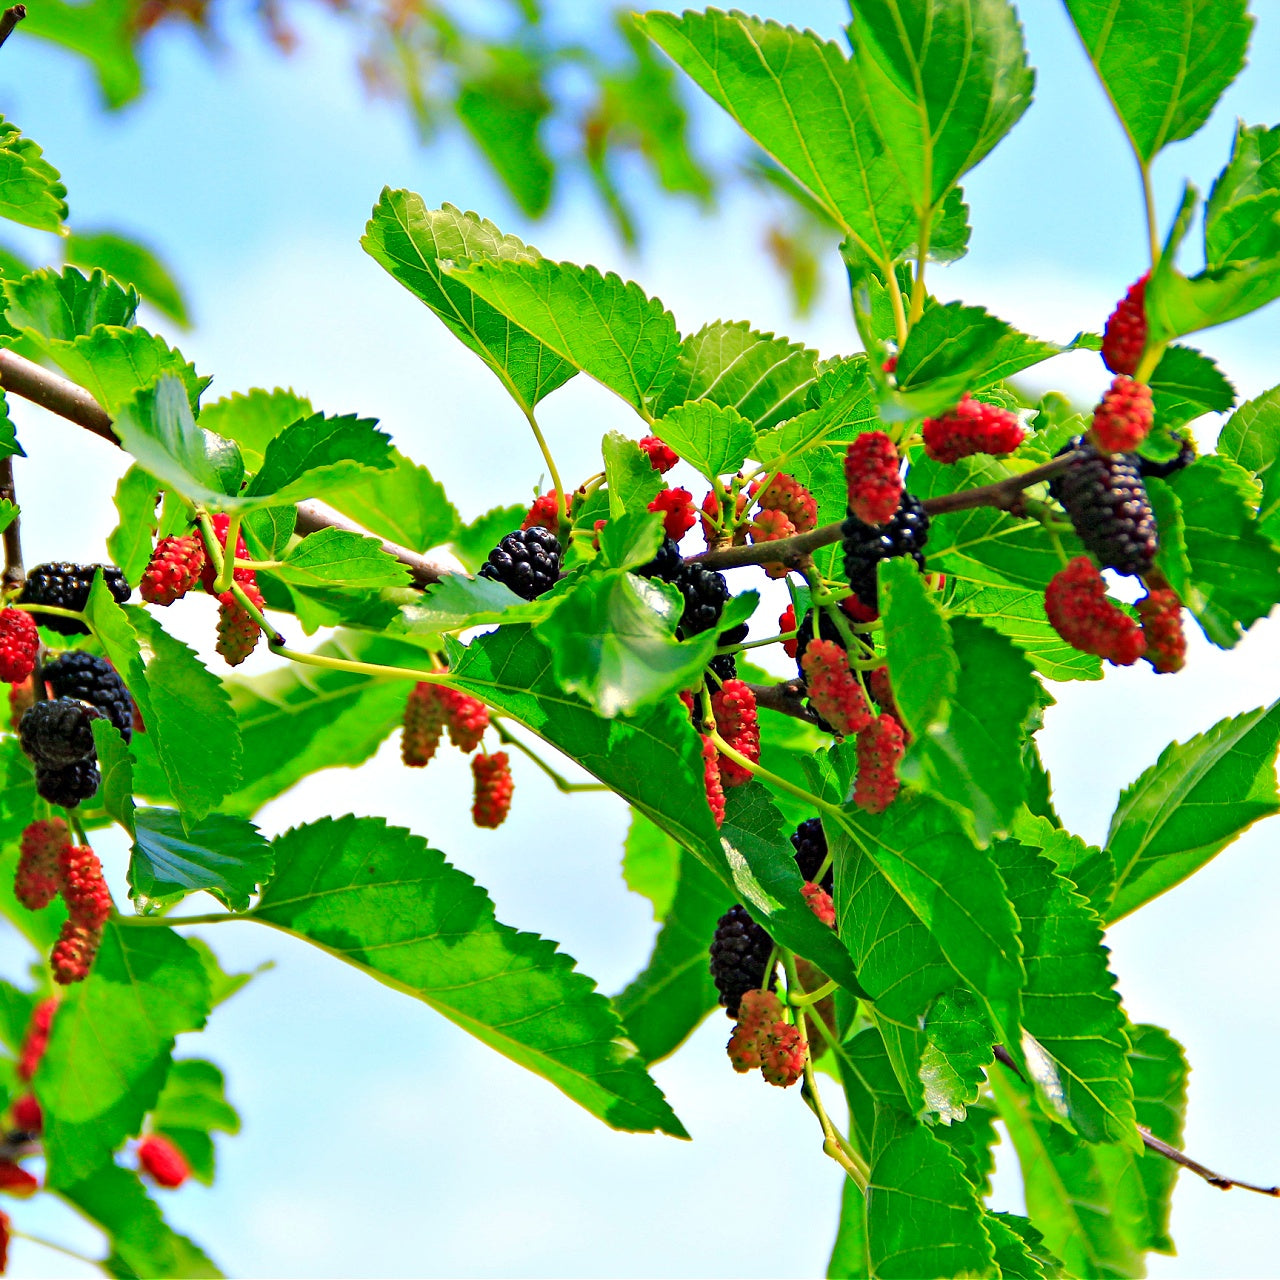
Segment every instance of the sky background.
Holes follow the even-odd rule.
[[[805,1276],[824,1272],[841,1182],[798,1095],[731,1072],[722,1051],[729,1024],[714,1016],[656,1076],[694,1140],[616,1134],[440,1017],[298,942],[246,923],[203,930],[229,968],[275,964],[178,1048],[222,1063],[245,1131],[219,1143],[219,1184],[164,1194],[167,1213],[232,1276]],[[125,227],[161,249],[188,288],[198,326],[186,335],[155,322],[214,382],[207,399],[256,386],[292,386],[325,410],[378,416],[405,452],[430,466],[465,516],[532,496],[542,465],[525,426],[489,373],[358,247],[368,212],[384,183],[477,210],[554,256],[620,271],[665,301],[683,332],[716,318],[746,319],[837,354],[857,347],[834,254],[824,302],[801,322],[760,249],[767,213],[751,193],[731,191],[711,216],[679,202],[646,202],[646,243],[632,255],[615,243],[590,192],[569,182],[550,221],[531,226],[456,136],[423,151],[399,108],[364,99],[342,31],[320,16],[303,23],[303,51],[288,60],[265,48],[243,15],[228,24],[230,54],[214,60],[187,34],[155,42],[147,97],[117,116],[103,115],[84,64],[18,33],[0,56],[0,109],[42,145],[69,187],[73,227]],[[1036,104],[965,186],[975,229],[969,258],[930,279],[941,298],[963,297],[1049,339],[1100,328],[1113,302],[1144,267],[1139,188],[1117,127],[1057,3],[1027,0],[1021,11],[1038,80]],[[1275,827],[1262,824],[1190,882],[1109,932],[1114,964],[1131,1018],[1168,1027],[1193,1062],[1186,1146],[1198,1159],[1239,1177],[1280,1182],[1280,1129],[1272,1083],[1280,1036],[1274,937],[1280,886]],[[518,757],[513,819],[495,833],[470,826],[470,773],[461,754],[445,751],[425,773],[403,771],[394,740],[364,769],[317,775],[260,813],[268,835],[326,814],[381,814],[422,834],[491,890],[500,920],[553,937],[609,992],[642,969],[656,928],[647,901],[625,890],[619,871],[626,807],[608,795],[561,796]],[[1175,678],[1111,669],[1104,683],[1058,686],[1040,739],[1067,826],[1101,841],[1117,795],[1169,743],[1278,696],[1277,632],[1264,623],[1230,654],[1192,638],[1188,669]],[[29,459],[17,465],[27,559],[96,560],[115,518],[110,496],[124,456],[89,435],[21,403],[12,406]],[[1280,1203],[1182,1178],[1173,1203],[1179,1258],[1152,1258],[1153,1276],[1280,1276]],[[1185,176],[1205,190],[1227,156],[1234,120],[1280,121],[1280,12],[1260,4],[1251,65],[1203,132],[1160,157],[1156,185],[1167,218]],[[604,429],[640,434],[623,403],[580,377],[545,402],[544,425],[566,478],[595,472]],[[1280,308],[1202,337],[1247,397],[1274,383]],[[59,1206],[19,1205],[20,1226],[96,1254],[98,1236]],[[1042,380],[1088,400],[1106,382],[1100,361],[1082,352],[1045,366]],[[834,0],[770,0],[765,14],[834,35],[845,11]],[[92,1274],[54,1253],[16,1241],[10,1267],[18,1277]],[[195,599],[164,622],[211,655],[213,602]],[[726,165],[734,134],[712,108],[696,109],[697,146]],[[1005,1148],[993,1206],[1020,1209],[1016,1162]],[[604,4],[561,4],[562,20],[589,33],[604,23]],[[123,841],[101,840],[118,901],[125,901]],[[9,935],[0,937],[0,970],[13,977],[29,959]],[[49,242],[34,234],[22,242],[47,258]],[[752,1216],[767,1205],[774,1231]],[[1205,446],[1218,424],[1197,426]]]

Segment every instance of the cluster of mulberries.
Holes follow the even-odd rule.
[[[825,925],[834,928],[836,923],[836,913],[833,899],[829,893],[818,884],[811,882],[807,882],[802,886],[801,893],[803,898],[819,921]]]
[[[560,502],[558,493],[555,489],[536,497],[521,525],[521,532],[536,527],[542,528],[554,535],[558,535],[560,530]]]
[[[501,583],[523,599],[531,601],[549,590],[560,577],[562,556],[560,544],[555,534],[538,525],[507,534],[489,554],[479,576]]]
[[[1076,436],[1063,450],[1076,453],[1067,470],[1050,483],[1050,491],[1067,513],[1078,536],[1102,567],[1127,575],[1145,575],[1151,570],[1158,547],[1157,526],[1137,460],[1126,454],[1103,455],[1092,442]]]
[[[162,606],[167,606],[182,598],[200,582],[206,566],[206,553],[202,538],[197,533],[178,536],[166,536],[157,543],[142,576],[139,591],[145,602]]]
[[[102,570],[105,585],[117,603],[125,604],[132,592],[120,569],[112,565],[80,565],[67,562],[52,562],[39,565],[28,572],[17,598],[17,603],[80,612],[86,608],[96,571]],[[38,624],[62,635],[88,634],[88,627],[80,620],[33,609],[32,615]]]
[[[638,443],[641,450],[645,455],[655,471],[664,474],[672,469],[679,461],[679,456],[667,445],[656,436],[651,435],[641,439]]]
[[[20,609],[8,607],[0,611],[0,681],[14,685],[20,684],[30,677],[35,667],[40,645],[37,624],[29,613]]]
[[[842,542],[845,576],[858,601],[874,618],[877,614],[878,598],[877,574],[879,564],[887,559],[911,555],[921,572],[925,569],[923,550],[928,540],[930,521],[922,503],[913,494],[902,491],[896,510],[880,524],[869,524],[861,519],[852,506],[842,528]]]
[[[708,804],[718,829],[723,823],[726,812],[726,805],[723,782],[720,767],[720,756],[713,739],[708,735],[702,735],[702,752],[704,772],[704,786]]]
[[[896,717],[886,712],[877,717],[856,735],[857,776],[852,798],[854,803],[868,813],[881,813],[893,801],[899,789],[897,769],[905,750],[905,737],[903,729]]]
[[[1136,371],[1147,342],[1148,329],[1145,311],[1145,291],[1150,275],[1146,273],[1130,287],[1125,296],[1117,305],[1106,323],[1101,349],[1102,358],[1107,368],[1115,374],[1131,375]]]
[[[682,597],[682,611],[676,634],[682,639],[710,630],[719,620],[729,597],[728,585],[723,575],[694,561],[684,562],[674,539],[666,538],[654,559],[636,570],[640,576],[659,579],[677,587]]]
[[[746,513],[751,501],[749,493],[739,491],[734,498],[734,512],[731,518],[722,517],[720,501],[715,492],[710,490],[705,496],[701,505],[700,523],[708,549],[726,545],[745,545],[747,537],[747,518]]]
[[[685,488],[663,488],[648,505],[648,511],[662,515],[665,536],[677,542],[691,529],[698,519],[693,503],[692,494]]]
[[[740,680],[732,679],[724,683],[711,699],[717,731],[727,744],[754,764],[760,760],[760,734],[755,696],[750,687]],[[724,786],[733,787],[749,783],[753,776],[751,771],[721,753],[718,762],[719,777]]]
[[[903,491],[900,459],[895,445],[888,435],[880,430],[860,434],[847,448],[844,463],[849,514],[865,525],[878,526],[889,522],[898,510]]]
[[[1176,592],[1167,588],[1153,590],[1136,604],[1146,648],[1143,656],[1158,673],[1172,673],[1181,670],[1185,664],[1186,640],[1181,621],[1182,604]]]
[[[1003,408],[976,400],[966,395],[954,409],[941,417],[924,420],[922,431],[926,454],[933,460],[949,464],[974,454],[1005,455],[1017,449],[1025,437],[1025,431],[1015,414]]]
[[[1148,435],[1153,424],[1154,410],[1151,389],[1147,386],[1124,374],[1118,374],[1093,413],[1089,438],[1105,454],[1132,452]]]
[[[1088,556],[1075,558],[1051,580],[1045,594],[1045,610],[1051,625],[1064,640],[1078,650],[1102,657],[1117,665],[1132,665],[1145,651],[1145,641],[1138,623],[1107,597],[1105,581]]]
[[[856,734],[872,722],[873,716],[860,682],[850,667],[846,651],[833,641],[815,639],[806,646],[801,662],[807,684],[809,701],[819,716],[830,725],[835,733],[844,736]]]
[[[742,1073],[758,1068],[768,1083],[787,1088],[802,1077],[807,1057],[805,1043],[797,1027],[785,1021],[781,1002],[773,992],[751,991],[744,996],[736,1025],[727,1047],[730,1060],[735,1070]]]
[[[91,722],[102,714],[98,709],[67,697],[50,701],[37,701],[25,712],[19,725],[19,736],[22,749],[35,766],[36,793],[51,803],[72,809],[97,793],[100,782]]]

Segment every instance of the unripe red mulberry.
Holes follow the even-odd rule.
[[[665,473],[674,467],[679,461],[678,455],[667,445],[656,436],[651,435],[641,439],[638,443],[640,448],[648,458],[654,470],[660,473]]]
[[[43,1116],[42,1109],[34,1094],[28,1093],[22,1095],[12,1104],[11,1115],[14,1126],[22,1131],[39,1134],[43,1128]]]
[[[1013,452],[1023,441],[1025,432],[1016,415],[1008,410],[976,400],[966,395],[954,409],[938,418],[925,419],[922,432],[927,455],[933,460],[949,464],[975,454],[1003,455]]]
[[[1138,623],[1107,599],[1105,582],[1091,560],[1081,555],[1074,559],[1052,579],[1046,591],[1045,610],[1051,625],[1066,642],[1081,651],[1103,657],[1117,665],[1131,665],[1144,653],[1146,643]]]
[[[65,844],[58,850],[58,871],[61,892],[73,922],[88,929],[100,931],[110,916],[113,904],[109,890],[104,879],[100,860],[91,847]]]
[[[836,733],[845,736],[857,733],[871,723],[873,717],[860,684],[848,665],[847,654],[837,643],[823,639],[816,639],[809,642],[800,661],[807,680],[809,701],[820,716],[830,724]]]
[[[701,526],[708,548],[712,548],[729,537],[728,532],[719,529],[720,515],[720,504],[714,490],[706,494],[701,505]],[[732,545],[745,545],[747,539],[744,516],[750,500],[746,493],[738,493],[735,502],[735,513],[732,525]]]
[[[793,477],[784,473],[774,475],[758,497],[758,504],[762,511],[778,511],[784,513],[791,521],[797,533],[810,532],[817,524],[817,503],[811,492]]]
[[[897,512],[903,488],[897,449],[887,434],[881,431],[861,433],[848,447],[844,462],[849,510],[857,519],[868,525],[881,525],[890,520]]]
[[[513,783],[508,757],[505,752],[497,752],[491,755],[477,755],[471,760],[474,783],[473,820],[476,826],[484,828],[498,828],[507,817],[512,799]]]
[[[753,763],[758,763],[760,756],[760,737],[756,700],[751,688],[742,680],[732,679],[725,682],[720,690],[712,695],[712,705],[718,732],[729,745]],[[720,778],[724,786],[739,786],[751,782],[752,772],[721,754],[718,764]]]
[[[648,505],[648,511],[662,514],[664,530],[667,536],[678,542],[693,525],[698,518],[695,512],[691,492],[682,488],[668,488],[660,491]]]
[[[23,682],[32,674],[38,653],[40,642],[36,623],[28,612],[10,607],[0,610],[0,681],[15,684]]]
[[[53,1019],[59,1003],[56,998],[49,998],[40,1002],[35,1008],[20,1051],[17,1072],[20,1079],[30,1082],[47,1048]]]
[[[137,1153],[141,1168],[159,1187],[176,1188],[182,1185],[190,1175],[190,1168],[184,1155],[168,1138],[158,1134],[152,1134],[145,1137],[139,1142]]]
[[[1186,640],[1181,621],[1181,602],[1176,592],[1170,589],[1157,589],[1137,602],[1136,608],[1139,615],[1146,646],[1144,657],[1159,673],[1173,673],[1185,666]]]
[[[755,988],[742,995],[739,1002],[738,1023],[752,1034],[782,1019],[783,1009],[781,1001],[776,992],[762,988]]]
[[[1130,287],[1126,295],[1117,305],[1106,323],[1101,350],[1103,360],[1109,370],[1117,374],[1131,375],[1135,372],[1146,345],[1148,328],[1145,312],[1145,290],[1150,275],[1146,273]]]
[[[181,598],[200,581],[206,565],[206,555],[203,541],[197,534],[182,536],[168,536],[158,542],[141,579],[140,592],[143,600],[149,603],[166,606]]]
[[[868,686],[871,696],[882,712],[892,716],[903,729],[905,741],[909,743],[911,739],[897,707],[887,666],[880,666],[871,671],[868,678]]]
[[[734,1029],[726,1047],[728,1056],[735,1071],[744,1074],[754,1069],[760,1068],[762,1064],[761,1060],[758,1033],[754,1030],[749,1030],[739,1023]]]
[[[558,535],[560,526],[560,504],[557,490],[552,490],[547,493],[536,497],[520,527],[522,531],[535,527],[539,527]]]
[[[210,516],[216,541],[226,555],[226,544],[230,521],[230,515],[221,513]],[[201,582],[206,592],[214,594],[217,572],[212,560],[206,557],[201,573]],[[246,567],[233,569],[233,580],[242,585],[257,582],[254,571]],[[242,535],[238,534],[233,555],[238,559],[248,559],[249,555],[246,543]]]
[[[402,744],[402,762],[409,767],[425,767],[433,757],[438,747],[445,724],[445,711],[440,699],[438,687],[430,682],[420,682],[415,685],[408,698],[403,719]]]
[[[806,1047],[797,1027],[779,1020],[760,1034],[761,1069],[766,1082],[779,1087],[789,1087],[802,1077],[806,1059]]]
[[[216,650],[230,666],[240,665],[253,652],[260,634],[260,627],[256,619],[240,604],[233,591],[229,590],[218,596],[219,610]],[[254,581],[240,584],[248,599],[260,610],[264,607],[265,602]]]
[[[725,815],[725,797],[720,773],[718,752],[712,739],[704,734],[703,739],[704,782],[708,803],[718,829],[722,825]]]
[[[857,806],[870,813],[880,813],[893,801],[900,787],[896,769],[905,751],[904,733],[896,718],[888,713],[883,713],[857,735],[856,751],[858,768],[852,800]]]
[[[441,686],[438,691],[451,743],[467,754],[476,749],[490,723],[488,707],[477,699],[453,689]]]
[[[1099,449],[1107,453],[1131,453],[1148,434],[1153,422],[1153,402],[1150,388],[1125,375],[1117,375],[1093,415],[1090,436]]]
[[[778,623],[780,634],[794,633],[797,629],[797,619],[794,604],[789,604],[779,618]],[[798,644],[798,637],[793,635],[791,639],[782,641],[784,650],[788,657],[795,658]]]
[[[834,927],[836,922],[836,914],[833,900],[830,894],[817,883],[807,882],[802,886],[802,896],[819,921],[829,927]]]
[[[12,1160],[7,1158],[0,1158],[0,1192],[20,1198],[29,1198],[39,1190],[39,1181],[32,1175]]]
[[[101,942],[102,932],[76,923],[72,917],[64,923],[50,955],[50,964],[54,981],[62,986],[85,980],[89,973]]]
[[[22,833],[19,858],[15,878],[15,897],[29,910],[41,910],[53,900],[59,890],[59,855],[62,849],[69,846],[66,823],[59,819],[29,823]]]
[[[749,527],[749,533],[753,543],[764,543],[793,536],[797,531],[789,516],[784,511],[767,509],[760,511]],[[784,577],[789,571],[787,565],[781,561],[767,562],[762,566],[770,578]]]

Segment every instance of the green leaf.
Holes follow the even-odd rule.
[[[867,1232],[871,1275],[888,1280],[909,1280],[923,1276],[953,1277],[994,1274],[994,1249],[984,1226],[982,1207],[959,1159],[923,1126],[905,1127],[884,1147],[871,1168],[867,1193]]]
[[[335,418],[316,414],[287,426],[267,444],[261,468],[250,482],[247,492],[250,496],[270,495],[275,503],[316,496],[328,488],[365,477],[369,471],[390,471],[394,466],[389,436],[377,430],[375,421],[350,415]]]
[[[735,409],[702,401],[673,408],[653,425],[653,431],[683,459],[709,480],[738,470],[752,451],[757,439],[751,423]]]
[[[664,486],[661,474],[655,470],[647,456],[634,441],[619,432],[612,431],[605,434],[602,440],[602,452],[608,489],[609,516],[615,518],[627,513],[648,511],[649,503]]]
[[[529,412],[544,397],[574,376],[576,369],[445,271],[444,264],[481,259],[537,260],[537,251],[510,235],[504,236],[493,224],[447,204],[438,210],[428,210],[419,195],[384,188],[360,243],[381,266],[431,308],[455,336],[479,356],[499,378],[517,403]]]
[[[630,890],[647,898],[651,902],[655,920],[662,922],[670,910],[675,897],[680,876],[681,848],[671,837],[638,812],[633,811],[624,845],[622,871],[624,880]]]
[[[38,230],[58,232],[67,216],[66,189],[57,170],[43,157],[41,149],[35,142],[22,136],[17,127],[0,117],[0,216]]]
[[[183,1278],[218,1277],[223,1274],[191,1240],[170,1228],[135,1172],[106,1163],[89,1176],[61,1190],[60,1195],[105,1232],[112,1252],[102,1266],[108,1275],[124,1277],[162,1277]]]
[[[1222,93],[1243,68],[1252,23],[1243,0],[1067,0],[1067,7],[1086,50],[1139,159],[1146,164],[1166,145],[1191,136],[1204,124]]]
[[[653,1063],[673,1053],[709,1012],[717,1008],[718,994],[709,970],[707,949],[718,919],[734,901],[724,883],[691,854],[678,852],[678,869],[675,891],[647,967],[614,1000],[615,1008],[646,1063]],[[637,814],[632,824],[646,821]]]
[[[711,11],[680,16],[652,11],[638,20],[642,29],[777,162],[789,172],[827,216],[857,243],[859,251],[879,263],[890,262],[916,240],[916,222],[908,190],[903,185],[898,165],[874,126],[859,70],[838,45],[801,31],[734,12]]]
[[[1024,810],[1015,822],[1012,833],[1013,837],[1022,844],[1037,848],[1053,862],[1059,874],[1069,880],[1088,901],[1094,912],[1104,921],[1109,919],[1109,909],[1115,886],[1115,867],[1110,855],[1106,850],[1088,844],[1081,838],[1057,826],[1046,817]]]
[[[884,643],[895,700],[909,732],[918,739],[932,732],[935,725],[944,725],[950,700],[954,696],[960,669],[948,625],[939,603],[937,593],[929,589],[914,563],[907,557],[893,557],[881,563],[878,576],[879,600],[884,626]]]
[[[1141,1024],[1129,1029],[1133,1047],[1130,1056],[1133,1075],[1137,1120],[1157,1137],[1178,1148],[1182,1146],[1189,1068],[1181,1046],[1163,1028]],[[1173,1163],[1153,1152],[1144,1152],[1138,1166],[1145,1192],[1145,1243],[1147,1248],[1170,1255],[1176,1252],[1170,1233],[1171,1201],[1179,1170]]]
[[[848,1177],[842,1179],[841,1209],[837,1233],[826,1272],[827,1280],[852,1280],[870,1275],[866,1236],[866,1201],[864,1192]]]
[[[1117,920],[1190,876],[1254,823],[1280,810],[1274,761],[1280,736],[1280,703],[1221,721],[1185,744],[1171,743],[1155,763],[1122,793],[1110,826],[1107,848],[1116,868],[1116,889],[1108,920]]]
[[[1187,555],[1185,526],[1181,502],[1166,480],[1149,476],[1145,481],[1148,495],[1157,524],[1159,543],[1154,567],[1164,575],[1181,600],[1191,599],[1193,591],[1192,583],[1193,571]]]
[[[1174,344],[1166,349],[1150,379],[1156,426],[1174,430],[1208,412],[1223,413],[1235,405],[1235,389],[1211,358],[1192,348]]]
[[[185,829],[180,813],[170,809],[142,808],[136,812],[136,837],[129,864],[128,881],[132,897],[140,903],[169,903],[195,891],[208,891],[230,910],[246,910],[252,896],[271,873],[271,851],[256,827],[243,819],[215,813]]]
[[[330,526],[320,530],[299,541],[286,555],[283,561],[274,572],[282,581],[307,585],[337,585],[366,590],[409,585],[409,571],[390,554],[383,550],[380,540]]]
[[[551,941],[498,924],[488,894],[422,839],[381,819],[344,817],[298,827],[273,841],[277,869],[252,916],[306,939],[391,986],[425,1002],[497,1051],[542,1076],[613,1128],[688,1136],[643,1067],[635,1048],[621,1038],[621,1028],[610,1004]]]
[[[930,301],[902,349],[895,374],[901,402],[919,415],[937,414],[954,406],[964,394],[992,385],[1061,352],[1059,345],[1027,336],[979,307],[954,302],[944,305]]]
[[[172,930],[162,926],[138,927],[109,921],[89,978],[66,989],[35,1086],[45,1117],[44,1136],[49,1186],[67,1189],[101,1167],[126,1137],[138,1133],[144,1114],[154,1105],[167,1074],[176,1033],[201,1029],[210,1007],[210,985],[200,955]]]
[[[1280,600],[1280,553],[1259,529],[1255,513],[1259,497],[1254,482],[1243,468],[1225,458],[1206,455],[1168,480],[1181,505],[1187,554],[1192,574],[1185,600],[1209,640],[1222,648],[1232,648],[1249,628]]]
[[[1280,250],[1280,127],[1248,126],[1239,120],[1231,158],[1212,188],[1205,212],[1205,257],[1209,267],[1248,266],[1260,259],[1273,259]]]
[[[168,267],[153,250],[134,239],[109,231],[94,232],[72,232],[64,242],[66,262],[90,269],[97,268],[127,285],[135,287],[145,300],[180,326],[187,327],[190,321],[186,303],[181,287]]]
[[[98,800],[108,815],[113,818],[133,837],[135,833],[133,791],[134,785],[132,756],[119,731],[106,718],[100,718],[91,725],[101,777]]]
[[[137,95],[142,87],[142,72],[134,51],[137,37],[136,11],[127,0],[91,0],[87,3],[72,3],[68,0],[43,0],[40,5],[32,7],[23,26],[23,35],[36,35],[53,40],[79,53],[94,69],[103,99],[108,107],[120,107]]]
[[[876,129],[910,193],[918,217],[939,204],[952,186],[1002,139],[1030,105],[1035,75],[1027,63],[1017,14],[1005,0],[965,0],[961,3],[904,5],[898,0],[853,0],[850,34]]]
[[[272,391],[253,389],[246,393],[237,392],[203,407],[200,416],[202,427],[239,445],[247,467],[251,472],[260,469],[266,448],[270,441],[284,429],[294,423],[313,416],[314,411],[309,400],[292,391],[277,388]]]
[[[0,389],[0,458],[16,456],[25,457],[25,452],[17,439],[16,429],[9,414],[7,400],[2,389]]]
[[[88,276],[69,266],[60,273],[50,268],[38,270],[18,280],[6,280],[3,289],[7,304],[5,318],[8,323],[38,339],[67,343],[101,325],[126,326],[131,324],[139,302],[137,290],[122,287],[95,269]]]
[[[1055,1115],[1089,1142],[1136,1142],[1132,1079],[1126,1055],[1130,1047],[1113,975],[1109,972],[1100,922],[1084,900],[1038,851],[1012,841],[996,845],[993,854],[1019,919],[1020,939],[1028,980],[1022,994],[1024,1031],[1034,1037],[1049,1059],[1048,1063],[1028,1048],[1028,1059],[1034,1072],[1047,1074],[1040,1082]]]
[[[1027,1218],[1005,1212],[988,1212],[983,1219],[996,1250],[996,1261],[1003,1280],[1059,1280],[1067,1275],[1061,1263],[1045,1246],[1042,1235]]]
[[[919,1079],[923,1086],[925,1106],[944,1121],[944,1140],[953,1146],[953,1130],[970,1132],[963,1124],[985,1083],[985,1072],[993,1060],[992,1029],[978,999],[966,986],[958,985],[935,999],[921,1023],[925,1038],[920,1057]],[[965,1158],[973,1154],[958,1148],[957,1153]]]
[[[651,408],[673,373],[681,341],[672,316],[657,299],[649,298],[637,284],[625,282],[613,272],[603,276],[596,268],[539,259],[479,258],[446,266],[446,274],[469,289],[560,357],[618,394],[647,420],[651,420]]]
[[[1217,452],[1255,474],[1262,483],[1262,499],[1258,514],[1258,526],[1274,541],[1280,540],[1280,469],[1275,466],[1280,453],[1280,385],[1241,405],[1224,424],[1217,443]]]
[[[451,683],[517,720],[610,787],[720,874],[724,875],[724,856],[705,795],[701,746],[682,703],[673,696],[631,717],[603,721],[585,702],[561,691],[552,676],[552,656],[527,627],[516,624],[475,638],[451,663]]]
[[[239,1115],[225,1100],[223,1074],[213,1063],[197,1059],[174,1061],[163,1091],[150,1118],[151,1129],[162,1133],[175,1143],[186,1158],[194,1176],[205,1185],[213,1185],[216,1153],[211,1134],[214,1129],[234,1134],[240,1129]]]
[[[390,629],[416,635],[436,634],[494,622],[529,621],[541,620],[551,613],[562,596],[544,597],[531,602],[525,601],[503,584],[487,578],[469,578],[459,574],[449,574],[424,592],[420,603],[403,606],[400,612],[401,624]]]
[[[137,464],[132,464],[120,479],[115,490],[114,503],[121,521],[107,539],[107,549],[113,563],[121,569],[129,583],[136,588],[150,559],[153,545],[152,540],[157,527],[157,507],[160,494],[159,486],[151,474]]]
[[[374,534],[420,553],[446,542],[458,531],[460,524],[458,513],[428,469],[413,462],[394,448],[388,454],[392,464],[390,469],[364,473],[347,483],[324,487],[324,501]]]
[[[747,323],[716,321],[683,339],[673,374],[654,408],[655,418],[665,417],[676,406],[692,401],[703,401],[739,412],[758,431],[768,430],[805,409],[808,392],[813,385],[817,352],[787,339],[753,331]]]

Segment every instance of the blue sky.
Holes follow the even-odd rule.
[[[170,1216],[234,1276],[811,1275],[824,1269],[840,1187],[800,1098],[732,1074],[722,1054],[728,1024],[714,1017],[657,1076],[695,1141],[616,1135],[434,1014],[300,944],[250,924],[204,931],[229,966],[276,963],[181,1050],[221,1061],[246,1130],[220,1146],[220,1184],[166,1196]],[[570,183],[551,221],[530,226],[454,137],[424,152],[398,109],[364,100],[342,40],[319,18],[304,25],[304,51],[288,61],[261,47],[237,18],[228,56],[213,62],[189,36],[165,37],[154,52],[151,95],[119,116],[104,118],[82,65],[19,35],[0,54],[0,108],[40,142],[66,179],[76,226],[128,226],[163,250],[189,287],[198,328],[169,336],[215,381],[211,396],[257,385],[292,385],[326,410],[378,415],[403,449],[431,467],[465,515],[530,496],[541,464],[521,420],[484,369],[358,248],[359,233],[384,183],[478,210],[557,256],[632,275],[671,307],[683,331],[716,317],[749,319],[837,354],[856,346],[833,260],[825,302],[801,323],[759,251],[765,220],[750,196],[731,191],[711,217],[680,203],[651,204],[643,252],[630,256],[612,240],[591,195]],[[942,297],[962,296],[1048,338],[1096,327],[1141,266],[1144,241],[1137,183],[1118,131],[1058,4],[1030,0],[1021,7],[1039,80],[1036,105],[966,186],[976,225],[970,258],[933,280]],[[1271,932],[1280,885],[1272,827],[1258,828],[1192,882],[1111,932],[1113,959],[1132,1017],[1164,1024],[1186,1045],[1194,1067],[1187,1143],[1198,1158],[1244,1177],[1280,1181],[1270,1070],[1280,1039]],[[618,872],[625,809],[608,796],[560,796],[517,760],[514,819],[495,833],[469,825],[469,771],[456,752],[408,775],[392,742],[367,768],[317,776],[260,815],[269,834],[328,813],[380,813],[423,834],[491,890],[501,920],[554,937],[610,992],[643,966],[655,927],[645,901],[625,891]],[[1111,672],[1103,684],[1059,688],[1041,740],[1068,824],[1100,840],[1117,793],[1168,743],[1277,696],[1276,630],[1262,625],[1230,655],[1194,642],[1189,669],[1171,681],[1142,670]],[[25,405],[14,411],[30,458],[17,474],[29,560],[95,558],[114,520],[109,491],[124,462],[113,449]],[[1153,1276],[1279,1276],[1276,1204],[1183,1179],[1174,1201],[1180,1258],[1152,1260]],[[1162,156],[1156,174],[1166,216],[1186,175],[1205,190],[1226,156],[1234,119],[1280,120],[1280,14],[1265,8],[1249,69],[1202,134]],[[579,378],[545,402],[545,426],[566,477],[593,472],[602,430],[637,431],[621,403]],[[1246,395],[1271,385],[1280,321],[1278,308],[1204,337]],[[94,1233],[55,1209],[19,1207],[23,1226],[95,1250]],[[843,6],[797,0],[765,6],[766,14],[834,34]],[[1085,398],[1102,386],[1101,364],[1083,353],[1054,362],[1051,379]],[[74,1275],[67,1260],[18,1242],[11,1263],[16,1275]],[[209,654],[213,614],[198,600],[165,622]],[[718,156],[732,135],[712,111],[697,112],[699,145]],[[1003,1159],[995,1206],[1018,1208],[1016,1171]],[[118,901],[124,900],[122,843],[103,843]],[[564,19],[591,26],[605,7],[564,4]],[[0,964],[11,975],[27,959],[2,940]],[[740,1212],[769,1204],[775,1230]],[[760,1174],[744,1190],[743,1164]]]

